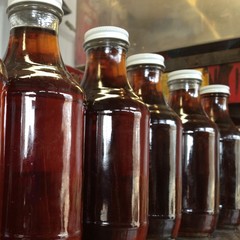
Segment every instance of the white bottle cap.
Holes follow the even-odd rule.
[[[129,43],[129,36],[128,32],[124,29],[119,27],[111,26],[99,26],[101,27],[96,27],[89,30],[85,33],[84,38],[84,43],[88,42],[95,39],[107,38],[111,38],[118,39],[125,41],[128,43]]]
[[[211,93],[224,93],[230,95],[230,90],[229,86],[220,84],[212,84],[210,85],[204,86],[200,88],[200,93],[201,95]]]
[[[29,3],[36,2],[49,4],[54,6],[58,8],[62,11],[62,6],[63,0],[8,0],[8,7],[12,6],[13,4],[24,3]]]
[[[164,57],[158,54],[148,53],[139,53],[141,54],[136,54],[128,57],[127,60],[126,65],[127,67],[135,65],[148,64],[160,65],[161,66],[164,68],[165,68],[164,59]]]
[[[182,70],[177,70],[169,73],[168,76],[168,82],[170,82],[174,80],[181,79],[196,79],[202,81],[202,73],[200,71],[196,70],[189,69],[186,69]]]

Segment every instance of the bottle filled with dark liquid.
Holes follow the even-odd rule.
[[[194,70],[180,70],[169,73],[168,85],[170,90],[169,99],[169,104],[181,118],[183,129],[183,134],[182,139],[183,143],[182,150],[182,218],[179,231],[179,236],[184,237],[208,237],[215,229],[218,215],[219,199],[219,173],[218,140],[218,133],[216,125],[206,116],[201,106],[199,93],[199,89],[202,79],[202,75],[200,71]]]
[[[81,240],[82,167],[83,149],[84,113],[84,97],[82,91],[67,71],[61,58],[58,42],[58,26],[63,14],[61,0],[49,1],[41,0],[33,1],[19,0],[9,2],[7,10],[11,27],[9,43],[4,61],[9,75],[8,87],[7,92],[5,162],[6,161],[3,206],[3,229],[1,233],[1,239],[62,239]]]
[[[2,220],[2,211],[3,207],[2,205],[4,185],[5,162],[4,155],[5,135],[5,115],[6,109],[5,111],[6,104],[5,106],[6,98],[6,92],[7,76],[7,72],[5,67],[1,59],[0,60],[0,230],[1,232]]]
[[[178,115],[169,107],[164,98],[162,90],[161,76],[164,69],[164,59],[161,55],[148,53],[141,53],[127,57],[127,68],[128,78],[132,86],[134,91],[143,101],[147,105],[150,112],[150,123],[149,142],[150,146],[149,181],[149,226],[147,239],[157,240],[160,239],[171,239],[177,236],[180,224],[181,214],[181,190],[182,186],[181,177],[181,146],[182,130],[181,121]]]
[[[228,101],[230,94],[230,90],[228,86],[224,85],[216,84],[212,84],[214,85],[205,86],[200,89],[201,98],[201,102],[204,110],[210,119],[217,124],[220,134],[219,150],[220,156],[220,210],[218,222],[218,228],[237,228],[240,224],[240,133],[231,119],[229,114],[228,105]]]
[[[87,56],[85,73],[81,82],[81,86],[85,91],[87,99],[86,114],[86,125],[84,171],[83,234],[83,240],[145,240],[147,231],[148,189],[148,184],[149,144],[148,139],[149,117],[148,109],[134,93],[127,80],[126,65],[126,53],[129,45],[128,32],[121,28],[110,26],[103,26],[88,30],[85,34],[84,46]]]

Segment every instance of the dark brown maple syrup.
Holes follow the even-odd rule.
[[[215,230],[218,216],[219,196],[219,173],[218,150],[218,133],[216,125],[208,119],[204,113],[200,103],[199,89],[201,81],[201,72],[194,70],[179,70],[169,74],[169,78],[168,83],[170,91],[169,100],[169,104],[181,118],[183,127],[182,171],[182,218],[179,232],[179,236],[184,237],[208,237]]]
[[[0,61],[0,229],[1,231],[2,223],[2,219],[3,199],[4,184],[5,164],[4,153],[5,139],[5,112],[6,92],[7,74],[6,69],[1,59]]]
[[[182,130],[181,121],[177,114],[166,104],[162,90],[161,76],[164,69],[164,60],[161,55],[144,53],[130,56],[127,60],[127,66],[128,78],[132,86],[134,91],[143,101],[147,105],[150,112],[150,130],[149,134],[150,154],[149,196],[149,226],[147,239],[169,239],[176,238],[179,229],[181,217],[181,190],[182,186],[181,177],[181,142]]]
[[[220,212],[218,222],[218,228],[222,228],[231,229],[237,228],[240,224],[240,193],[239,189],[240,183],[240,134],[237,128],[230,118],[228,107],[228,100],[230,93],[229,87],[225,85],[215,84],[207,86],[201,88],[201,100],[203,108],[206,113],[211,120],[217,124],[220,134],[219,148],[220,154]]]
[[[72,239],[81,240],[81,228],[82,174],[83,141],[84,121],[83,94],[80,88],[66,71],[60,56],[56,30],[53,26],[58,26],[57,9],[47,5],[29,2],[25,3],[26,8],[21,8],[21,3],[11,6],[10,22],[14,25],[11,30],[8,48],[4,61],[9,74],[7,95],[6,134],[5,157],[6,163],[5,184],[3,204],[3,228],[0,239]],[[19,26],[19,21],[12,21],[17,19],[25,19],[25,26]],[[42,26],[47,19],[47,24],[54,21],[50,28]],[[18,7],[22,10],[12,14]]]
[[[126,31],[120,28],[105,26],[89,30],[85,35],[85,49],[87,54],[87,58],[85,74],[81,82],[81,86],[85,91],[87,98],[86,121],[86,134],[84,178],[84,195],[83,210],[84,214],[83,225],[83,240],[142,240],[146,239],[148,221],[147,217],[148,203],[148,146],[149,113],[147,108],[133,92],[127,80],[125,62],[128,45],[128,35]]]

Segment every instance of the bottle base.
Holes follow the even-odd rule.
[[[84,224],[83,227],[83,240],[145,240],[147,235],[147,224],[143,226],[134,228],[132,227],[127,228],[127,227],[104,226],[100,225],[92,224]]]
[[[175,239],[177,236],[180,224],[180,218],[174,219],[166,219],[153,217],[149,217],[149,224],[147,238],[149,240],[160,240]]]
[[[208,238],[214,231],[215,230],[218,216],[217,214],[207,214],[189,213],[182,213],[182,218],[181,222],[178,236],[181,237],[205,238]]]
[[[240,209],[221,209],[219,214],[218,225],[217,223],[217,228],[220,229],[232,230],[237,229],[240,224]]]
[[[0,236],[0,239],[3,240],[57,240],[61,239],[68,240],[79,240],[81,239],[81,235],[79,234],[76,236],[48,236],[32,235],[33,236],[18,234],[11,234],[13,235],[5,236]]]

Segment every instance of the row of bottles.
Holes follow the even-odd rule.
[[[211,85],[200,88],[202,79],[201,72],[194,70],[179,70],[168,74],[169,99],[167,104],[162,96],[162,90],[160,77],[162,69],[161,56],[154,54],[139,54],[131,56],[127,59],[128,75],[134,90],[138,95],[148,106],[151,114],[150,121],[150,164],[149,205],[149,222],[148,239],[167,239],[175,236],[175,229],[179,230],[177,235],[183,237],[206,237],[211,235],[217,227],[221,229],[236,229],[240,223],[239,189],[240,163],[240,146],[239,131],[233,123],[229,115],[228,107],[229,87],[224,85]],[[152,128],[157,126],[163,129],[168,126],[165,117],[165,109],[168,109],[168,123],[172,120],[171,109],[180,117],[182,125],[182,139],[174,144],[182,144],[181,162],[182,178],[182,211],[180,227],[178,229],[177,214],[171,219],[176,221],[173,226],[167,230],[171,225],[164,224],[172,216],[167,212],[159,211],[161,208],[151,208],[159,204],[168,196],[172,196],[178,192],[179,188],[167,194],[164,190],[168,183],[166,173],[170,173],[168,166],[157,168],[158,164],[163,163],[168,151],[172,148],[165,148],[169,138],[163,134],[159,135],[165,137],[164,141],[154,145],[154,135],[157,131],[153,132]],[[162,187],[156,188],[160,176],[165,176],[161,179]],[[158,219],[158,228],[153,223],[152,218]],[[151,154],[156,152],[160,154],[165,153],[161,157]],[[177,205],[173,205],[177,213]],[[172,163],[169,157],[168,164]],[[170,229],[173,234],[168,234]],[[156,118],[156,112],[160,117]],[[163,144],[165,151],[161,149]],[[176,161],[173,166],[177,167]],[[165,211],[171,209],[166,207]],[[155,167],[152,170],[152,163]]]
[[[4,60],[8,75],[3,70],[1,75],[0,164],[1,181],[0,190],[0,239],[134,240],[155,239],[168,239],[181,237],[204,237],[213,234],[218,222],[219,227],[234,228],[240,224],[239,161],[240,136],[228,115],[227,102],[229,91],[224,86],[201,88],[201,99],[199,93],[202,77],[200,72],[193,70],[182,70],[169,73],[168,83],[170,94],[168,101],[164,98],[160,79],[165,67],[163,57],[156,54],[139,54],[127,57],[129,42],[128,32],[122,28],[106,26],[91,29],[85,33],[83,46],[87,56],[85,73],[80,84],[76,83],[66,70],[60,54],[58,42],[58,26],[62,17],[62,0],[8,0],[8,12],[11,29],[9,43]]]

